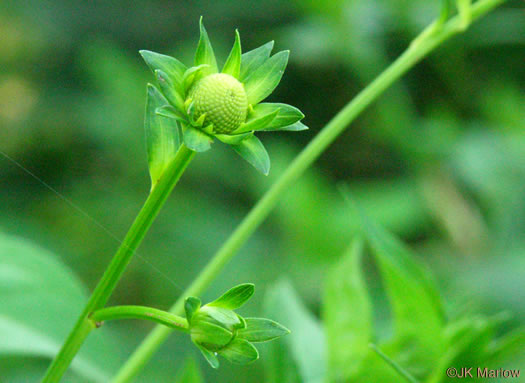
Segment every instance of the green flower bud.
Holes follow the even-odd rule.
[[[233,132],[238,129],[245,120],[247,115],[248,105],[247,96],[243,84],[231,75],[222,73],[216,73],[203,78],[196,83],[191,90],[189,97],[193,100],[196,119],[205,114],[203,127],[212,124],[216,133],[223,134],[228,134]]]
[[[192,341],[210,351],[215,352],[219,351],[231,342],[236,335],[237,329],[244,327],[244,323],[236,313],[231,310],[219,307],[214,307],[205,305],[196,312],[191,319],[190,333]]]

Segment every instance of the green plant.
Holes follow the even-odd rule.
[[[92,296],[64,347],[49,370],[46,381],[58,380],[93,327],[93,317],[104,318],[103,314],[144,316],[145,309],[125,307],[119,310],[104,307],[131,257],[145,235],[156,215],[196,152],[207,150],[214,138],[231,145],[237,153],[266,175],[269,170],[269,159],[259,140],[252,134],[255,130],[301,130],[305,127],[299,122],[303,116],[297,109],[281,104],[258,104],[278,82],[288,54],[283,52],[265,60],[269,68],[253,70],[252,85],[248,86],[250,77],[246,77],[246,89],[242,90],[242,63],[238,36],[222,74],[218,74],[212,50],[201,23],[201,39],[194,68],[185,69],[170,58],[143,51],[144,57],[155,73],[161,90],[149,86],[146,116],[146,127],[148,143],[148,157],[152,182],[151,193],[111,264]],[[291,165],[289,169],[261,201],[219,252],[217,256],[185,293],[183,299],[190,295],[198,295],[202,292],[271,210],[282,193],[322,152],[366,106],[374,100],[392,83],[441,42],[465,29],[470,23],[498,5],[501,1],[482,0],[472,5],[467,1],[460,4],[460,15],[448,21],[448,11],[444,11],[441,18],[425,31],[398,60],[340,113],[334,119]],[[164,329],[156,332],[125,368],[119,379],[130,379],[167,335],[169,330]],[[225,105],[207,100],[207,93],[232,96],[232,105]],[[158,322],[171,317],[153,310],[148,313],[157,315]],[[181,312],[184,301],[179,301],[173,311]]]

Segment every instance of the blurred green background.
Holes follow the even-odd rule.
[[[234,28],[239,29],[245,51],[271,40],[276,41],[276,50],[291,49],[290,62],[281,84],[269,99],[295,105],[305,113],[309,131],[294,134],[278,133],[261,137],[273,160],[270,176],[264,178],[220,143],[194,160],[146,238],[112,299],[112,303],[149,305],[167,309],[296,154],[313,138],[328,120],[405,48],[412,38],[438,14],[438,2],[421,0],[241,1],[8,1],[0,3],[0,149],[5,155],[0,157],[0,232],[21,237],[48,250],[75,272],[90,291],[95,285],[122,238],[147,195],[149,184],[142,122],[147,83],[154,80],[137,52],[141,48],[172,55],[189,64],[198,38],[198,17],[202,14],[218,57],[224,60],[232,44]],[[502,327],[503,332],[525,322],[525,10],[524,1],[511,1],[433,53],[362,115],[283,197],[281,203],[203,298],[208,301],[236,283],[255,282],[257,295],[242,311],[243,315],[262,316],[265,292],[284,276],[290,280],[304,303],[315,315],[319,314],[327,267],[339,261],[358,225],[346,207],[337,185],[345,182],[360,205],[374,219],[408,243],[436,277],[449,316],[468,311],[493,314],[506,310],[513,315]],[[264,362],[237,368],[224,362],[218,371],[211,371],[184,337],[172,335],[138,381],[171,381],[188,353],[196,356],[209,382],[263,382]],[[0,359],[0,381],[27,382],[42,372],[49,360],[21,356]],[[151,329],[150,323],[129,321],[107,325],[118,341],[113,359],[122,361]],[[388,310],[373,262],[364,262],[373,295],[379,332],[388,334]],[[19,163],[71,202],[67,202],[6,157]],[[74,322],[65,321],[61,326],[65,335]]]

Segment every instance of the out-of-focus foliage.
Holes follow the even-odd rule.
[[[217,2],[155,1],[109,2],[56,1],[48,2],[6,0],[0,6],[0,152],[0,179],[0,228],[5,235],[22,237],[52,252],[92,289],[148,193],[149,183],[143,124],[147,82],[151,76],[137,52],[142,48],[173,55],[190,65],[198,34],[195,21],[203,14],[219,58],[228,56],[233,29],[238,28],[246,51],[274,39],[277,50],[291,49],[290,61],[281,84],[268,101],[281,101],[300,107],[311,130],[297,134],[260,135],[273,161],[269,178],[260,176],[222,145],[196,157],[141,247],[111,302],[126,304],[145,304],[166,309],[185,287],[294,156],[344,104],[391,62],[438,12],[438,2],[387,0],[288,1],[258,0]],[[328,273],[334,264],[351,266],[354,261],[341,257],[361,223],[349,213],[336,185],[345,181],[356,202],[377,222],[404,240],[437,277],[438,290],[443,294],[444,321],[447,336],[470,333],[461,355],[474,354],[484,339],[494,339],[525,323],[525,237],[525,65],[525,25],[523,1],[510,1],[424,60],[362,116],[285,195],[281,204],[202,299],[206,302],[233,285],[250,280],[263,292],[285,276],[292,282],[280,282],[268,292],[275,307],[287,307],[274,317],[293,331],[279,346],[284,354],[291,347],[309,347],[299,335],[319,326],[323,285],[330,286],[337,272]],[[274,359],[273,345],[260,348],[262,362],[243,367],[225,365],[213,372],[198,359],[206,381],[234,383],[278,379],[276,374],[285,374],[287,381],[316,381],[334,360],[320,348],[333,346],[330,327],[310,338],[316,348],[298,351],[297,360]],[[167,381],[178,377],[191,343],[174,334],[146,369],[139,381]],[[364,257],[362,272],[371,301],[374,334],[378,340],[389,339],[390,307],[382,291],[382,268]],[[48,358],[0,357],[0,377],[12,381],[35,381],[48,365]],[[151,327],[149,323],[126,321],[106,325],[119,338],[121,357],[130,353]],[[522,366],[525,358],[517,348],[512,363],[501,354],[502,367]],[[240,312],[264,312],[259,295]],[[66,198],[60,197],[8,159],[12,158]],[[511,316],[494,327],[491,318],[505,311]],[[63,338],[73,319],[60,318]],[[403,358],[387,347],[383,350],[404,366]],[[14,274],[2,267],[0,286]],[[283,316],[302,317],[295,329]],[[517,345],[523,336],[517,333],[506,342]],[[115,369],[109,359],[99,367],[109,371]],[[35,307],[33,317],[48,315]],[[431,326],[427,340],[439,326]],[[81,301],[68,310],[79,310]]]

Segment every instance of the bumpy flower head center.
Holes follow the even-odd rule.
[[[210,75],[199,80],[195,86],[191,89],[190,96],[193,101],[196,118],[205,113],[204,127],[213,123],[215,133],[228,134],[239,128],[246,118],[248,104],[246,93],[242,84],[235,78],[227,74],[218,73]]]

